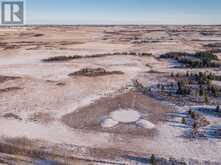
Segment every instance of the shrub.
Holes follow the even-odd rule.
[[[187,87],[185,82],[183,81],[178,81],[177,86],[178,86],[177,93],[178,94],[183,95],[186,96],[184,95],[189,95],[190,94],[190,90],[189,87]]]
[[[157,162],[154,154],[152,154],[150,158],[150,164],[155,165],[157,165]]]
[[[186,124],[186,119],[183,117],[181,121],[182,124]]]
[[[199,96],[203,96],[204,92],[202,86],[200,84],[199,95]]]
[[[204,100],[205,104],[208,104],[209,103],[208,96],[207,92],[205,90],[204,95]]]
[[[197,137],[196,136],[198,133],[198,126],[196,122],[195,120],[192,126],[192,133],[193,137]]]
[[[217,104],[215,112],[216,111],[217,112],[221,112],[219,104],[218,106]]]
[[[193,112],[191,111],[190,115],[193,120],[196,119],[196,115],[195,112]]]
[[[181,63],[189,67],[194,68],[211,67],[218,67],[221,65],[217,62],[218,60],[218,59],[216,55],[215,55],[211,52],[205,51],[207,52],[199,52],[194,54],[178,52],[172,52],[161,55],[160,58],[168,58],[176,60]]]

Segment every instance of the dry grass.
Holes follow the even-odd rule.
[[[108,160],[112,160],[117,155],[119,156],[125,154],[125,152],[114,149],[101,149],[85,148],[89,157],[93,157],[95,159],[87,158],[79,158],[75,157],[73,153],[67,149],[65,149],[61,146],[56,145],[50,146],[49,150],[44,143],[45,142],[40,141],[32,140],[25,137],[21,137],[19,138],[4,138],[2,143],[1,141],[0,146],[0,163],[6,163],[10,162],[15,164],[19,163],[24,164],[33,164],[37,162],[41,162],[41,164],[43,164],[47,162],[51,162],[52,164],[67,165],[93,165],[99,163],[109,164]],[[110,164],[118,164],[120,163],[115,163],[110,161],[111,162]],[[107,160],[103,160],[105,159],[109,159]]]
[[[40,123],[47,124],[53,121],[54,119],[49,113],[39,112],[32,114],[29,118],[30,121],[39,122]]]
[[[4,138],[4,143],[0,143],[0,153],[5,153],[15,155],[29,156],[35,158],[42,158],[44,155],[44,153],[40,151],[35,150],[35,148],[36,146],[34,141],[27,139],[29,138],[23,137],[19,137],[21,138]]]
[[[16,156],[21,156],[25,157],[30,158],[34,161],[35,160],[42,160],[42,164],[45,160],[45,162],[48,160],[52,161],[52,159],[54,163],[57,162],[56,164],[64,164],[66,165],[71,164],[77,162],[81,161],[80,160],[73,158],[69,152],[68,155],[63,155],[63,153],[59,152],[59,150],[54,147],[51,147],[54,149],[50,152],[38,146],[39,141],[37,141],[31,140],[25,137],[21,137],[19,138],[4,138],[4,143],[0,143],[0,153],[3,153]],[[68,163],[63,163],[65,162],[70,162]]]
[[[130,93],[123,94],[113,98],[107,97],[108,98],[103,98],[92,104],[86,107],[81,108],[70,114],[65,115],[62,120],[64,123],[73,128],[80,129],[93,130],[107,132],[123,134],[139,135],[143,136],[144,135],[154,135],[155,130],[149,130],[138,127],[133,124],[120,124],[113,128],[107,129],[109,128],[102,128],[99,121],[104,117],[108,115],[119,108],[129,108],[134,109],[142,114],[144,119],[148,120],[156,125],[160,121],[166,117],[165,114],[170,111],[167,107],[162,106],[159,102],[152,99],[136,92],[128,92]]]

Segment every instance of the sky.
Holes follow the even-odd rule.
[[[221,0],[25,0],[26,5],[25,9],[26,20],[26,24],[221,24]]]

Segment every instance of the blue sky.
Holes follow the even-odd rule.
[[[221,0],[26,0],[26,23],[29,24],[221,24]]]

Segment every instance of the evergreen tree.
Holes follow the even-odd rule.
[[[214,97],[218,97],[218,90],[215,86],[211,86],[211,90],[210,88],[212,94]]]
[[[218,104],[216,107],[216,112],[220,112],[220,106]]]
[[[204,95],[204,100],[205,104],[208,104],[209,103],[208,96],[207,92],[205,90]]]
[[[190,115],[193,120],[195,120],[196,116],[195,112],[192,112],[191,110]]]
[[[200,87],[199,92],[199,96],[203,96],[204,91],[203,93],[203,88],[200,84],[200,86],[199,89]]]
[[[194,121],[192,127],[192,133],[193,137],[197,137],[196,136],[198,132],[198,126],[196,122],[197,121]]]
[[[157,162],[154,154],[152,154],[150,158],[150,164],[155,165],[157,165]]]
[[[182,124],[186,124],[186,119],[183,117],[181,121]]]

